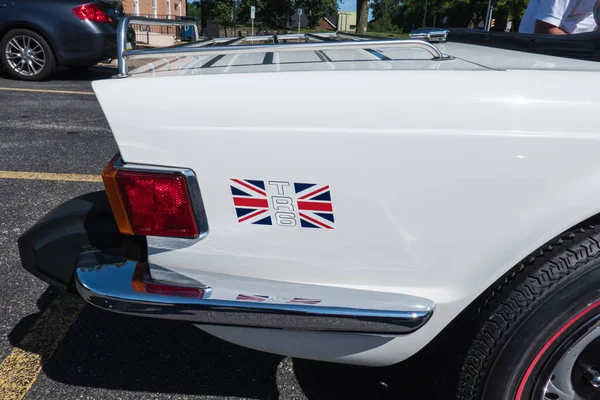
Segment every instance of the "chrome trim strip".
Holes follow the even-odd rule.
[[[410,38],[413,39],[426,40],[430,42],[435,41],[442,42],[446,42],[449,31],[445,29],[441,29],[437,30],[433,30],[429,32],[415,33],[409,33]]]
[[[338,36],[344,38],[355,41],[366,40],[368,40],[368,38],[357,36],[352,35],[344,33],[338,33]]]
[[[181,47],[182,48],[156,48],[144,50],[131,50],[123,52],[124,57],[130,59],[149,59],[165,57],[188,56],[197,56],[223,54],[239,54],[273,52],[313,51],[320,50],[362,49],[374,47],[393,48],[399,47],[418,48],[428,51],[434,60],[443,60],[444,56],[438,48],[427,42],[419,40],[403,39],[396,40],[370,40],[346,42],[342,41],[306,43],[269,44],[246,46],[248,45],[240,45],[204,48]]]
[[[116,170],[135,172],[151,172],[182,175],[185,178],[198,228],[199,234],[196,238],[179,238],[147,236],[149,247],[157,245],[163,248],[169,249],[187,247],[205,238],[209,232],[209,227],[200,189],[196,175],[191,169],[144,165],[138,164],[125,164],[120,154],[115,160],[113,165]],[[157,238],[157,243],[152,243],[151,238]]]
[[[290,33],[286,34],[278,34],[274,36],[279,40],[283,40],[302,39],[306,39],[307,37],[307,35],[305,34]]]
[[[78,259],[76,274],[76,286],[79,293],[90,304],[109,311],[132,315],[184,321],[200,324],[294,330],[339,332],[373,334],[390,334],[394,335],[411,333],[423,326],[433,314],[433,303],[421,311],[400,311],[321,306],[317,305],[265,303],[201,298],[203,299],[152,294],[136,292],[132,285],[132,279],[136,268],[147,268],[144,263],[137,264],[128,260],[103,260],[95,256]],[[89,264],[90,260],[98,262],[109,261],[111,263]]]
[[[127,37],[127,30],[130,23],[140,23],[144,25],[162,25],[193,26],[195,41],[199,41],[199,34],[196,20],[177,20],[157,19],[135,16],[129,16],[120,20],[117,30],[117,49],[118,67],[119,73],[116,77],[124,77],[128,76],[128,72],[127,65],[124,54],[126,49]]]

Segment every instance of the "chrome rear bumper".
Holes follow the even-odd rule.
[[[284,289],[285,293],[311,293],[311,299],[295,297],[268,297],[254,294],[255,284],[239,288],[226,287],[227,281],[222,274],[218,280],[220,287],[210,287],[185,278],[169,282],[153,280],[147,263],[138,263],[98,252],[81,254],[78,260],[76,275],[77,290],[86,301],[93,305],[110,311],[133,315],[185,321],[200,324],[296,330],[381,334],[405,334],[415,331],[425,324],[432,314],[435,305],[429,300],[400,294],[382,293],[380,298],[376,292],[351,289],[331,288],[323,286],[290,284],[282,282],[264,281],[270,286]],[[200,297],[185,297],[180,295],[148,293],[143,291],[144,285],[173,286],[186,289],[198,289]],[[361,308],[338,306],[343,303],[361,304]],[[240,279],[234,277],[231,281],[240,286]],[[337,294],[335,299],[327,298],[332,292]],[[235,297],[230,294],[241,293]]]

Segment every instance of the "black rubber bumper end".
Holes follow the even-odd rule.
[[[48,213],[18,239],[19,251],[23,267],[31,273],[46,282],[63,289],[72,286],[76,261],[80,253],[88,250],[119,249],[134,253],[129,255],[136,260],[142,257],[141,244],[145,245],[145,239],[137,237],[126,237],[120,234],[116,225],[105,191],[101,191],[86,194],[65,202]]]

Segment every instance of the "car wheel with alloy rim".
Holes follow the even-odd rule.
[[[519,385],[515,399],[520,400],[526,398],[525,389],[537,364],[555,341],[562,340],[563,342],[540,370],[538,382],[533,389],[533,397],[542,400],[579,400],[600,399],[600,301],[596,301],[584,309],[560,329],[543,347],[528,368]],[[568,331],[572,331],[570,335],[563,335]]]
[[[15,29],[7,33],[0,42],[0,61],[8,73],[17,79],[33,81],[46,79],[55,68],[55,59],[52,50],[44,38],[35,32],[25,29]]]
[[[499,281],[484,297],[461,371],[457,391],[457,398],[463,400],[600,400],[600,226],[588,225],[565,233],[534,253]]]

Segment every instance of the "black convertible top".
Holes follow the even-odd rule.
[[[571,58],[592,61],[600,61],[600,32],[587,33],[567,35],[527,34],[519,33],[489,32],[475,29],[457,28],[449,28],[448,31],[447,41],[471,44],[546,55]]]

